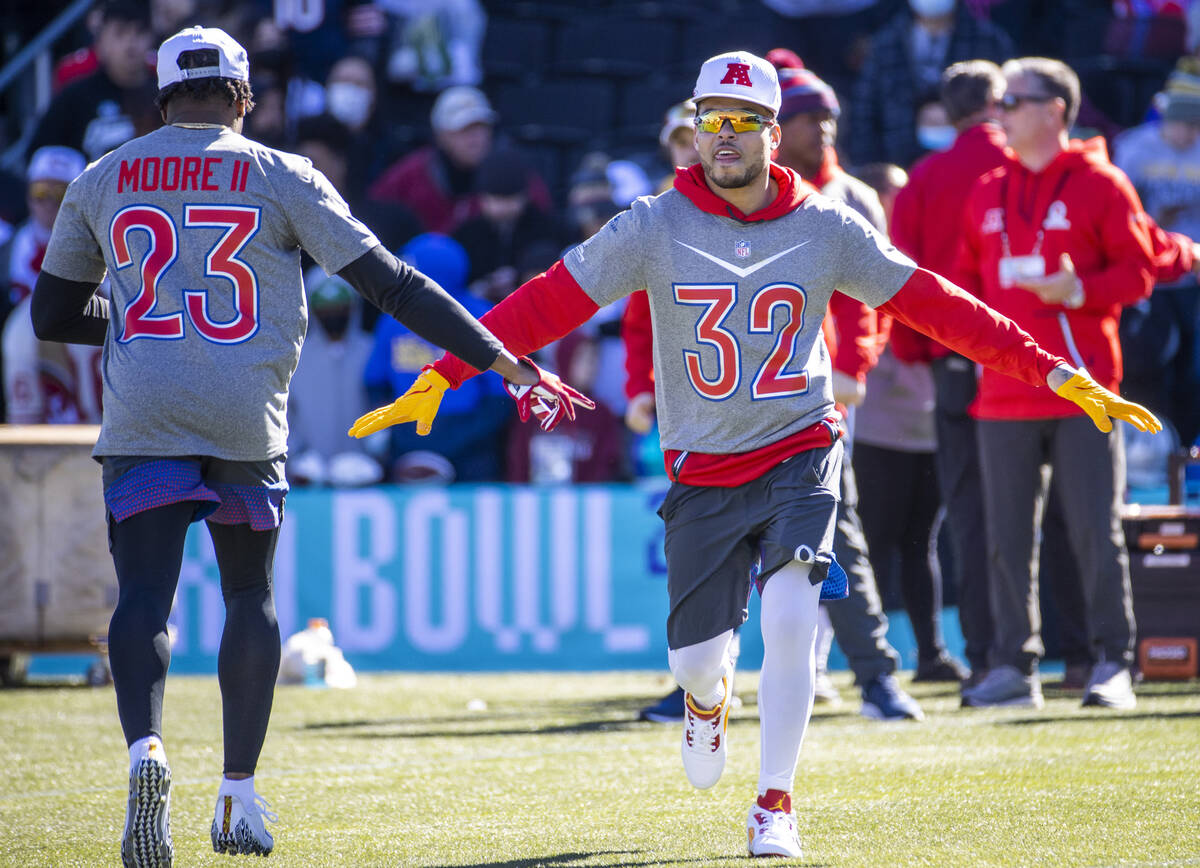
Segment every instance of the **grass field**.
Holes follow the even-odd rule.
[[[636,709],[665,691],[667,680],[650,672],[597,674],[369,675],[352,692],[281,687],[258,775],[259,788],[280,814],[271,866],[687,866],[746,865],[744,821],[756,785],[758,737],[754,673],[739,674],[737,689],[746,704],[731,717],[729,765],[721,782],[709,792],[691,790],[681,770],[677,727],[635,722]],[[804,858],[787,864],[842,866],[1107,865],[1200,865],[1200,683],[1144,685],[1136,711],[1115,714],[1079,708],[1078,697],[1048,689],[1045,710],[960,711],[955,689],[915,687],[929,717],[924,723],[884,724],[862,720],[847,675],[837,679],[848,701],[837,711],[818,710],[803,748],[796,792]],[[7,866],[103,866],[117,864],[128,768],[111,689],[38,686],[0,692],[0,864]],[[172,820],[177,866],[248,864],[211,853],[208,830],[221,762],[216,679],[175,677],[167,685],[166,742],[173,769]]]

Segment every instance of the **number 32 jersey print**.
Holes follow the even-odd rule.
[[[758,449],[819,422],[833,411],[830,365],[820,327],[831,295],[835,289],[875,307],[889,300],[914,272],[915,265],[853,210],[813,192],[792,211],[775,219],[750,223],[701,211],[676,188],[654,198],[639,200],[564,258],[564,264],[586,294],[600,307],[645,286],[654,324],[654,361],[656,400],[663,449],[730,455]]]
[[[286,395],[308,321],[299,254],[302,246],[329,274],[339,271],[379,243],[369,229],[352,217],[344,200],[307,159],[267,148],[225,128],[165,126],[102,157],[70,186],[57,219],[43,269],[61,278],[96,284],[108,273],[111,289],[111,319],[103,353],[104,422],[95,455],[210,455],[230,460],[259,461],[287,451]]]

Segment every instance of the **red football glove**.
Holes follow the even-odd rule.
[[[527,357],[521,357],[520,361],[530,364],[539,375],[539,381],[532,385],[519,385],[506,380],[503,386],[516,403],[520,421],[525,422],[535,416],[542,431],[552,431],[564,418],[575,419],[575,404],[588,409],[594,409],[595,403],[589,398],[565,383],[556,375],[542,369]]]

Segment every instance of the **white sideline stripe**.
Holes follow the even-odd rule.
[[[419,760],[405,760],[385,763],[353,764],[270,770],[259,769],[255,777],[272,778],[288,778],[300,776],[348,774],[359,774],[386,769],[401,768],[419,769],[441,767],[458,762],[476,763],[495,759],[529,759],[554,754],[604,753],[602,748],[564,747],[564,748],[516,753],[508,751],[464,756],[459,760],[443,757],[434,762],[423,762]],[[120,786],[103,786],[0,794],[0,802],[49,798],[58,798],[86,794],[119,792],[128,794],[127,784]],[[172,790],[180,786],[212,785],[216,779],[216,775],[200,778],[172,778]]]

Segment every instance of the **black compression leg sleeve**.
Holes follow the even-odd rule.
[[[119,523],[109,518],[110,543],[119,586],[118,602],[110,622],[108,647],[119,716],[127,744],[152,734],[162,737],[162,702],[170,652],[166,626],[178,581],[187,529],[195,509],[194,502],[181,502],[140,512]]]
[[[266,736],[280,659],[280,637],[272,593],[273,561],[279,530],[253,531],[248,524],[224,525],[209,522],[209,526],[220,571],[226,616],[218,657],[218,675],[222,698],[224,747],[224,772],[253,774]]]

